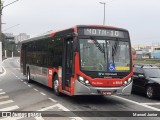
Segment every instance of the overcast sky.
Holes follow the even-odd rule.
[[[103,24],[103,5],[98,2],[106,2],[106,25],[114,26],[122,28],[128,29],[130,33],[131,40],[133,44],[140,43],[147,43],[160,42],[160,0],[20,0],[12,5],[6,7],[3,9],[2,22],[7,24],[3,24],[2,27],[3,32],[17,34],[22,33],[26,33],[32,36],[36,36],[51,30],[58,30],[67,28],[73,26],[77,24],[79,25],[84,24]],[[4,1],[4,5],[7,5],[15,0],[1,0]],[[10,28],[12,26],[16,27]]]

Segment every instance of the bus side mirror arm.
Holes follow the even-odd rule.
[[[73,35],[73,51],[76,52],[78,51],[78,33],[74,32]]]

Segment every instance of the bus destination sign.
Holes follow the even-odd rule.
[[[86,35],[95,36],[100,36],[115,37],[124,38],[128,38],[128,36],[127,32],[125,32],[117,30],[112,30],[102,29],[98,29],[84,28],[83,30],[83,34],[81,30],[80,30],[82,34]]]

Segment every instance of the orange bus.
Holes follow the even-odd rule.
[[[132,87],[133,64],[132,63],[132,51],[131,44],[128,31],[124,29],[109,26],[95,25],[78,25],[71,28],[42,36],[34,38],[29,39],[22,42],[21,50],[20,65],[21,71],[27,78],[28,82],[36,81],[49,87],[53,89],[55,94],[58,95],[62,93],[66,94],[70,96],[79,95],[110,95],[115,94],[130,95]]]

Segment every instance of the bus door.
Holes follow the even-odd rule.
[[[63,90],[65,90],[69,91],[68,88],[70,87],[72,72],[73,57],[73,39],[65,39],[64,42],[64,58],[63,62],[64,60],[63,64],[63,68],[64,68],[62,75],[63,73],[63,79],[62,77],[63,81],[62,80],[63,87],[62,85]]]
[[[22,47],[22,56],[23,68],[23,75],[26,75],[26,54],[27,50],[26,52],[27,49],[25,45],[23,46]]]

